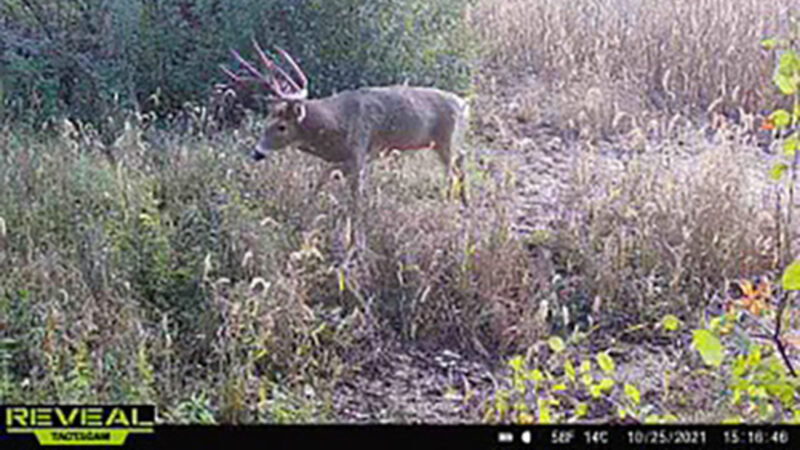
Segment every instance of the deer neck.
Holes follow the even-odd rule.
[[[306,103],[306,113],[304,118],[298,125],[300,132],[300,138],[297,146],[300,150],[317,156],[329,161],[337,161],[341,158],[328,149],[336,147],[335,143],[343,139],[343,133],[336,118],[335,111],[331,110],[328,105],[317,100],[311,100]]]

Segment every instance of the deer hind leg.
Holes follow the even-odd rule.
[[[444,167],[444,171],[445,189],[442,196],[449,201],[452,197],[453,189],[453,160],[450,148],[450,146],[446,144],[442,145],[437,145],[435,148],[438,156]]]
[[[458,188],[459,195],[461,202],[464,207],[468,207],[469,205],[467,196],[466,169],[466,156],[463,152],[459,152],[456,161],[456,165],[455,167],[457,172]]]
[[[458,195],[463,206],[468,206],[468,202],[466,192],[466,182],[465,178],[466,172],[466,161],[465,156],[461,151],[454,156],[451,145],[447,144],[437,147],[437,153],[444,166],[446,188],[445,197],[448,201],[453,198],[455,192]]]
[[[468,104],[464,102],[460,113],[456,118],[453,131],[449,140],[451,147],[455,149],[457,153],[457,159],[456,168],[458,171],[458,178],[459,192],[462,206],[469,207],[468,200],[467,167],[466,168],[467,156],[465,149],[466,136],[470,114],[470,109]]]

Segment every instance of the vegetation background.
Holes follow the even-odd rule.
[[[1,0],[0,17],[0,403],[156,403],[163,421],[205,423],[386,421],[465,422],[581,420],[783,421],[798,417],[798,387],[774,370],[767,382],[780,386],[780,402],[760,393],[758,384],[733,385],[750,373],[730,362],[708,370],[681,324],[702,328],[720,309],[726,280],[778,272],[782,253],[794,244],[786,232],[786,184],[769,184],[766,174],[775,157],[774,135],[762,129],[766,110],[791,104],[771,85],[777,54],[759,46],[764,37],[792,33],[792,1],[657,0],[323,0]],[[323,163],[290,149],[257,166],[244,156],[259,130],[263,111],[221,101],[213,87],[224,80],[218,64],[232,64],[231,47],[251,58],[251,39],[286,48],[310,76],[312,97],[367,85],[402,83],[437,86],[469,97],[474,113],[469,152],[472,207],[465,212],[438,197],[440,170],[424,152],[376,162],[369,190],[369,256],[343,265],[347,220],[338,183],[313,198],[311,186]],[[730,397],[753,386],[744,403]]]

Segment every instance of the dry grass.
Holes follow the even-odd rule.
[[[441,171],[432,154],[376,164],[369,190],[368,253],[355,260],[343,260],[347,224],[343,201],[347,190],[335,183],[317,198],[310,198],[311,184],[322,165],[293,150],[275,156],[267,164],[253,165],[242,150],[256,133],[252,128],[210,140],[145,132],[134,122],[107,151],[90,137],[74,139],[68,125],[58,137],[33,136],[7,130],[2,156],[0,214],[7,228],[7,246],[0,250],[0,307],[4,336],[12,341],[14,383],[4,395],[7,401],[144,401],[157,403],[170,421],[198,420],[197,411],[207,409],[216,419],[228,422],[325,420],[331,386],[387,339],[495,354],[524,347],[546,333],[541,323],[533,325],[525,312],[537,287],[530,276],[522,243],[512,237],[506,210],[491,184],[475,191],[476,208],[464,217],[456,205],[440,200]],[[296,400],[277,401],[280,391],[305,392],[310,388],[320,396]]]
[[[770,55],[758,49],[760,40],[778,32],[785,32],[787,12],[792,1],[775,2],[707,0],[693,1],[605,0],[571,3],[543,0],[479,1],[474,16],[485,45],[490,67],[510,67],[519,76],[521,67],[533,71],[554,95],[545,105],[537,97],[527,101],[536,107],[527,115],[544,115],[558,123],[610,134],[626,130],[630,123],[614,123],[620,114],[629,114],[636,127],[644,129],[652,116],[680,114],[694,120],[700,119],[709,108],[735,115],[740,107],[750,112],[772,106]]]

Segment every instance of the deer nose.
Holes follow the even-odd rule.
[[[257,149],[253,149],[251,153],[252,158],[256,161],[260,161],[264,159],[265,157],[264,153],[263,153]]]

